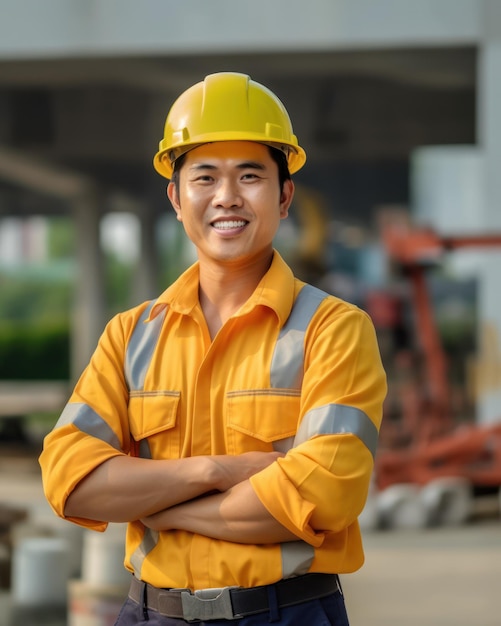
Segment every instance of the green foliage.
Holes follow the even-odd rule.
[[[0,319],[4,322],[12,322],[29,324],[34,323],[38,325],[48,322],[52,323],[56,320],[63,322],[68,320],[72,295],[72,287],[68,280],[55,282],[47,277],[41,276],[37,278],[36,276],[26,278],[21,275],[14,275],[10,276],[0,275]]]
[[[63,323],[38,326],[33,326],[11,323],[3,323],[0,327],[0,379],[9,380],[68,380],[70,376],[70,340],[69,325]]]
[[[7,266],[0,268],[0,380],[70,380],[70,343],[74,289],[76,278],[76,262],[75,255],[76,235],[74,223],[68,216],[48,219],[48,248],[50,261],[43,264],[21,264],[15,267]],[[106,304],[110,315],[136,304],[131,298],[135,267],[123,262],[115,254],[103,254],[103,264]],[[160,291],[171,282],[188,266],[185,234],[172,217],[166,228],[166,238],[160,249],[161,279]]]
[[[111,315],[119,311],[125,310],[130,306],[129,297],[132,280],[132,272],[131,268],[111,255],[106,258],[105,268],[106,290],[106,294],[108,302],[108,308]]]
[[[71,265],[58,263],[46,266],[24,266],[0,273],[0,380],[68,380],[70,376],[70,314],[73,288],[70,279],[73,273]]]
[[[48,240],[49,254],[51,259],[69,259],[73,258],[76,244],[75,237],[75,228],[72,219],[68,217],[59,217],[48,220],[50,225],[49,232],[49,242]]]

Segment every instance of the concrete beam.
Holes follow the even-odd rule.
[[[254,0],[252,5],[224,0],[192,0],[188,3],[151,0],[146,4],[132,0],[108,0],[104,2],[83,2],[77,0],[28,0],[3,0],[0,27],[0,58],[57,58],[100,55],[117,56],[152,53],[159,55],[177,53],[204,54],[208,52],[273,51],[342,49],[357,47],[386,47],[398,45],[460,45],[477,42],[481,31],[482,0],[365,0],[310,0],[307,5],[301,0]]]
[[[20,152],[6,148],[0,148],[0,178],[10,183],[27,188],[39,193],[62,199],[72,199],[86,193],[94,187],[92,181],[83,176],[28,158]]]

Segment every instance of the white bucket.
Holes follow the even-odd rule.
[[[69,548],[68,543],[64,539],[53,537],[26,537],[15,544],[12,562],[12,576],[11,580],[12,592],[12,601],[15,606],[31,607],[36,606],[66,606],[67,585],[69,574]]]
[[[104,533],[87,530],[84,534],[82,564],[82,580],[92,586],[99,587],[105,585],[110,586],[129,587],[131,575],[124,567],[125,541],[126,524],[110,524]]]

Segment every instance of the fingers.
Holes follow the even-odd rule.
[[[246,480],[264,469],[284,455],[279,452],[249,452],[239,455],[223,455],[210,457],[217,468],[219,477],[217,482],[219,491],[225,491],[233,486]]]

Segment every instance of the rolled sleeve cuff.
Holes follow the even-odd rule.
[[[249,479],[258,498],[272,516],[281,524],[299,538],[316,548],[320,547],[324,540],[324,534],[315,532],[309,523],[311,517],[315,509],[315,504],[302,499],[295,486],[284,473],[279,463],[275,462],[265,469]]]

